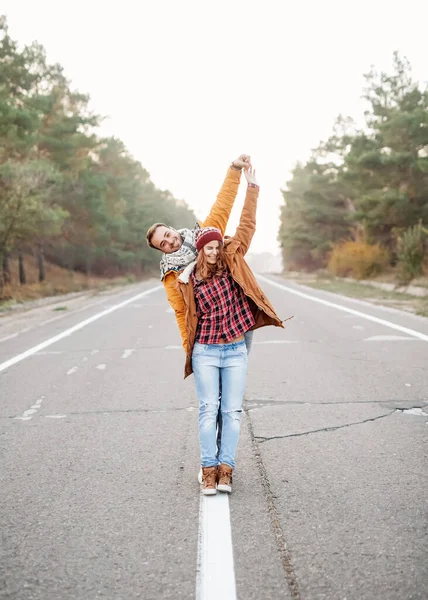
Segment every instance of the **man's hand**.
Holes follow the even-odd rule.
[[[245,154],[241,154],[238,158],[233,161],[232,160],[232,165],[239,169],[248,169],[251,165],[251,158],[249,155]]]
[[[254,168],[253,168],[251,164],[249,167],[244,170],[244,173],[248,183],[251,184],[258,186],[259,185],[256,178],[256,172]]]

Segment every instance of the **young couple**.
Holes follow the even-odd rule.
[[[284,326],[259,286],[244,258],[256,229],[256,211],[259,188],[249,155],[243,155],[231,163],[221,189],[207,219],[192,230],[184,229],[176,230],[162,223],[155,223],[146,234],[148,245],[162,252],[161,275],[169,301],[175,313],[186,355],[185,377],[194,373],[199,404],[199,434],[202,474],[202,490],[205,495],[214,495],[218,491],[231,493],[233,472],[240,431],[240,422],[247,370],[248,354],[254,329],[269,325]],[[226,226],[238,191],[242,170],[248,183],[245,200],[237,230],[233,237],[224,237]],[[221,439],[217,441],[217,420],[220,416]]]

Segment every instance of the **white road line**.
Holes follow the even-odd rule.
[[[55,336],[49,339],[2,363],[0,363],[0,372],[1,372],[27,358],[33,355],[47,347],[83,328],[97,320],[119,309],[124,307],[140,298],[155,292],[163,288],[164,286],[160,285],[143,292],[105,310],[90,317]]]
[[[375,335],[377,336],[372,336],[364,339],[364,341],[401,341],[406,340],[415,341],[415,338],[407,336],[391,335]]]
[[[17,337],[20,334],[16,333],[13,333],[15,334],[12,334],[2,338],[0,338],[0,343],[13,338]]]
[[[400,413],[407,414],[421,416],[428,416],[428,413],[425,413],[422,408],[412,408],[410,409],[397,409],[397,412],[402,412]]]
[[[262,345],[271,344],[289,344],[298,343],[297,341],[289,340],[268,340],[264,341],[256,341],[252,343]]]
[[[207,497],[201,494],[199,521],[198,553],[196,589],[196,600],[217,600],[221,598],[225,600],[236,600],[236,590],[233,554],[228,495],[224,493],[218,493],[214,496]]]
[[[261,275],[257,274],[257,278],[273,286],[289,293],[318,303],[365,319],[402,332],[425,341],[428,341],[428,335],[420,332],[371,315],[321,298],[311,295],[283,285],[269,279]]]
[[[20,416],[14,417],[15,420],[31,420],[40,408],[45,396],[42,396],[36,400],[35,403]]]
[[[59,419],[64,418],[68,415],[58,414],[55,414],[51,415],[45,415],[45,418],[55,419]]]

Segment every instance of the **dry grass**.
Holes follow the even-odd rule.
[[[363,299],[370,302],[403,310],[426,317],[428,317],[428,296],[422,297],[417,296],[407,293],[399,292],[392,290],[384,290],[374,287],[364,285],[356,281],[352,282],[341,280],[324,273],[302,273],[294,272],[282,274],[285,278],[294,280],[310,287],[344,295],[353,298]],[[426,287],[428,283],[427,278],[420,278],[419,280],[415,280],[411,283],[422,287]],[[396,284],[396,280],[392,278],[379,277],[372,280],[375,281]]]
[[[49,296],[53,296],[93,289],[104,289],[109,286],[128,283],[136,279],[132,276],[125,276],[114,278],[105,278],[85,275],[77,272],[72,272],[47,262],[45,264],[45,271],[46,279],[43,283],[39,283],[38,278],[38,268],[36,259],[32,256],[26,256],[24,264],[27,284],[20,286],[18,276],[18,259],[10,259],[11,283],[3,287],[3,293],[0,299],[0,306],[4,306]]]

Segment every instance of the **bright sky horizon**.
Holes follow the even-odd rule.
[[[283,189],[295,162],[308,159],[311,150],[330,135],[336,117],[341,113],[361,122],[365,106],[361,98],[364,82],[363,76],[373,64],[379,70],[391,70],[394,49],[410,60],[416,81],[427,81],[425,35],[428,3],[410,0],[405,4],[363,0],[347,7],[338,0],[286,2],[268,0],[206,3],[195,0],[172,0],[107,2],[75,0],[65,11],[63,3],[51,0],[2,0],[0,13],[7,16],[11,36],[23,45],[36,40],[45,47],[49,62],[59,62],[74,88],[91,96],[91,110],[106,117],[99,134],[118,136],[148,172],[157,187],[169,190],[177,199],[185,199],[200,219],[205,217],[222,183],[228,164],[242,152],[250,154],[260,183],[256,233],[251,252],[279,252],[277,237]],[[232,236],[237,225],[245,193],[246,184],[242,183],[227,231]]]

